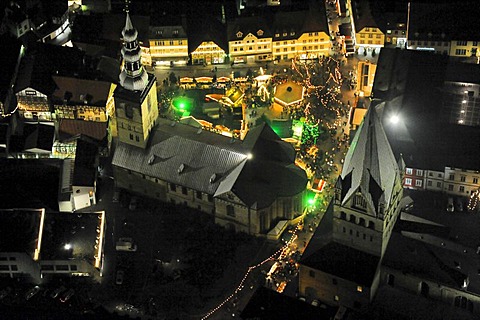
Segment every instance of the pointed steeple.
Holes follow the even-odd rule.
[[[357,192],[361,192],[366,200],[374,211],[379,214],[378,210],[380,202],[384,203],[386,208],[390,203],[394,187],[396,183],[396,179],[400,179],[399,168],[394,156],[380,120],[377,114],[374,106],[371,106],[355,136],[346,157],[344,166],[340,177],[344,179],[351,174],[351,182],[348,190],[342,200],[343,205]]]
[[[148,76],[141,62],[141,50],[139,46],[137,38],[138,34],[131,21],[127,1],[126,6],[126,21],[125,26],[122,32],[123,38],[123,47],[121,51],[124,63],[123,64],[122,70],[119,76],[120,85],[127,90],[136,91],[143,91],[146,87],[148,83]]]

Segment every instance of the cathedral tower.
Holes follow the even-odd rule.
[[[333,237],[336,242],[352,247],[358,250],[382,257],[387,245],[394,225],[400,211],[399,203],[403,196],[403,191],[400,171],[374,106],[371,106],[365,117],[363,122],[355,136],[350,148],[347,154],[342,172],[336,183],[335,190],[333,228]]]

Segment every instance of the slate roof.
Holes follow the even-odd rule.
[[[360,285],[368,287],[371,286],[381,259],[375,256],[335,242],[331,241],[316,251],[307,256],[302,257],[300,264],[353,282]]]
[[[343,205],[358,191],[362,193],[374,212],[377,212],[378,204],[380,198],[384,200],[387,209],[391,201],[393,189],[395,185],[396,179],[400,179],[399,174],[398,166],[380,120],[374,107],[370,107],[366,114],[362,123],[357,131],[346,156],[341,176],[342,181],[347,181],[347,176],[350,176],[351,181],[342,187],[347,189],[345,196],[342,200]]]
[[[165,119],[158,119],[159,125],[152,131],[148,149],[143,150],[120,142],[117,147],[112,161],[113,165],[127,169],[206,193],[217,196],[232,190],[246,205],[259,209],[270,205],[277,197],[294,195],[303,191],[307,181],[305,172],[294,165],[295,151],[292,146],[284,142],[265,124],[251,129],[243,142],[241,141],[180,123],[173,123]]]
[[[448,91],[445,87],[445,81],[457,81],[460,85],[466,81],[479,82],[474,79],[478,73],[479,66],[473,64],[463,65],[450,63],[448,57],[425,52],[409,50],[400,50],[385,48],[380,53],[372,92],[374,99],[371,105],[378,105],[382,111],[381,116],[388,139],[396,156],[402,155],[407,166],[421,169],[444,170],[445,166],[451,166],[475,170],[480,169],[480,159],[477,154],[480,147],[480,127],[448,123],[449,115],[445,106]],[[389,122],[390,114],[400,114],[401,120],[395,126]]]

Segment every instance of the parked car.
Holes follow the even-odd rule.
[[[122,285],[124,280],[124,271],[122,270],[117,270],[116,275],[115,281],[116,285]]]
[[[60,286],[60,287],[54,290],[50,295],[51,298],[53,299],[57,298],[59,294],[66,290],[67,289],[63,286]]]
[[[450,197],[448,199],[446,211],[449,212],[454,212],[454,206],[453,199],[454,198]]]
[[[35,286],[26,293],[25,298],[26,300],[30,300],[33,297],[41,290],[39,286]]]
[[[74,294],[75,293],[74,289],[70,288],[72,289],[70,289],[64,293],[60,299],[60,301],[64,303],[68,301]]]

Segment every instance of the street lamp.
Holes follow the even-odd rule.
[[[396,115],[392,115],[390,118],[390,122],[395,125],[395,124],[399,123],[400,119],[400,117],[399,116],[395,114]]]

